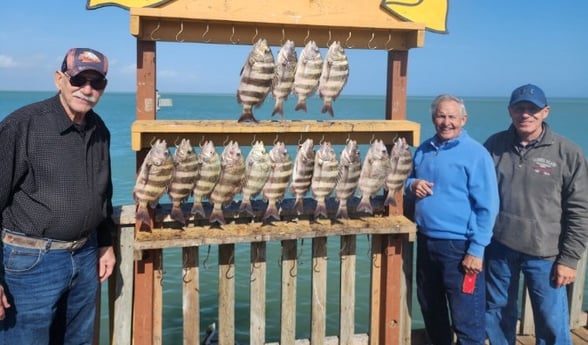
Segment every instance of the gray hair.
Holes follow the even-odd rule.
[[[463,116],[467,116],[467,113],[466,108],[464,102],[461,98],[448,94],[441,94],[435,98],[431,104],[430,109],[432,116],[435,116],[438,106],[441,102],[448,101],[453,101],[459,104],[460,106],[460,116],[465,117]]]

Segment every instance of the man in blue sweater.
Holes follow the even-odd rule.
[[[428,337],[433,345],[453,345],[453,329],[457,337],[457,344],[484,344],[485,338],[484,320],[485,310],[485,281],[482,273],[484,251],[491,238],[499,200],[494,164],[487,150],[479,143],[470,137],[463,128],[467,120],[467,114],[463,100],[451,95],[440,95],[431,104],[432,120],[436,131],[436,135],[422,143],[414,153],[414,168],[405,186],[408,198],[415,198],[415,221],[417,225],[417,293]]]

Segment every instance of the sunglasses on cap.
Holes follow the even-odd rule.
[[[65,72],[62,73],[68,77],[70,85],[74,87],[82,87],[89,83],[92,88],[96,90],[102,90],[106,87],[107,83],[107,79],[105,78],[93,79],[89,79],[83,76],[79,75],[74,76],[70,76]]]

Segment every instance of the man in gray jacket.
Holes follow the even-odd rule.
[[[565,286],[575,281],[576,267],[588,240],[588,168],[585,155],[579,147],[565,138],[553,132],[545,121],[550,109],[543,91],[537,86],[529,84],[515,89],[512,93],[508,109],[513,124],[506,130],[492,135],[485,144],[495,162],[500,196],[500,210],[495,224],[492,241],[486,250],[487,307],[486,318],[487,335],[492,345],[515,344],[518,312],[517,305],[520,272],[524,274],[528,286],[533,312],[537,344],[571,344],[566,290]]]

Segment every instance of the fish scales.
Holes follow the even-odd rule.
[[[317,203],[314,215],[317,218],[321,216],[328,217],[326,205],[326,198],[334,191],[338,178],[338,162],[334,151],[330,142],[323,142],[316,154],[311,186],[312,193]]]
[[[397,191],[401,190],[412,169],[413,165],[412,156],[405,138],[398,138],[393,145],[390,155],[390,170],[386,180],[386,188],[388,192],[387,196],[384,202],[385,206],[391,205],[396,207],[396,202],[394,195]]]
[[[337,184],[335,188],[335,195],[339,203],[335,218],[348,218],[348,200],[353,197],[358,186],[361,169],[361,163],[360,152],[356,140],[348,140],[346,145],[340,154],[339,167],[339,175]]]
[[[373,209],[371,205],[371,197],[375,195],[378,191],[384,187],[387,175],[390,168],[389,156],[386,148],[382,140],[376,139],[370,146],[363,163],[358,184],[361,194],[361,199],[357,207],[357,212],[364,212],[369,214],[373,214]]]
[[[288,39],[281,48],[279,52],[276,60],[274,77],[272,82],[271,91],[275,101],[275,105],[272,114],[272,116],[276,114],[284,115],[283,107],[283,103],[292,91],[297,62],[297,57],[294,42]]]
[[[326,55],[319,81],[318,91],[321,99],[323,99],[323,106],[320,113],[324,113],[328,112],[333,117],[334,113],[332,103],[339,95],[347,82],[349,73],[349,66],[347,57],[339,41],[335,41],[330,46]]]
[[[253,46],[241,70],[240,81],[237,92],[237,102],[242,105],[243,110],[238,122],[257,122],[252,112],[252,108],[261,106],[270,90],[275,72],[275,66],[273,54],[265,39],[259,39]]]
[[[304,47],[298,59],[296,68],[293,89],[293,93],[299,98],[295,107],[295,111],[300,110],[307,112],[306,99],[314,94],[318,87],[320,77],[322,72],[323,62],[321,54],[316,42],[311,40]]]
[[[155,207],[162,195],[166,192],[172,177],[174,165],[172,157],[169,152],[166,141],[158,139],[152,146],[150,150],[145,157],[141,165],[134,188],[133,193],[137,206],[136,219],[148,225],[150,224],[150,217],[147,206]]]
[[[295,159],[290,187],[290,191],[295,197],[294,209],[295,209],[298,215],[303,214],[303,199],[310,188],[313,173],[315,156],[314,143],[312,139],[308,137],[299,147]]]
[[[265,221],[271,218],[278,220],[280,219],[279,211],[277,207],[277,204],[283,197],[289,184],[292,175],[293,167],[293,163],[290,157],[284,142],[277,141],[269,152],[270,160],[272,168],[268,179],[262,190],[264,199],[268,201],[268,204],[262,220]]]
[[[231,202],[241,188],[245,171],[245,163],[239,146],[236,141],[230,141],[225,147],[221,155],[221,173],[217,182],[210,196],[210,200],[213,205],[213,209],[209,219],[210,223],[218,222],[220,225],[226,224],[222,210],[222,206],[226,205]]]
[[[245,175],[242,190],[242,201],[239,208],[239,212],[245,212],[253,217],[254,215],[253,209],[251,203],[251,198],[259,194],[269,177],[271,170],[271,164],[269,155],[265,148],[263,141],[256,141],[246,158],[245,165]]]
[[[177,144],[173,158],[174,166],[173,173],[168,192],[169,197],[172,202],[172,208],[170,213],[170,217],[182,224],[186,223],[185,218],[180,206],[182,202],[186,201],[192,193],[196,176],[198,172],[198,158],[189,140],[183,138],[178,146]]]
[[[201,146],[201,150],[198,156],[198,163],[199,167],[195,179],[193,191],[193,205],[191,213],[205,218],[205,214],[202,203],[202,200],[209,197],[220,175],[221,169],[221,162],[220,157],[216,151],[213,141],[208,140]]]

